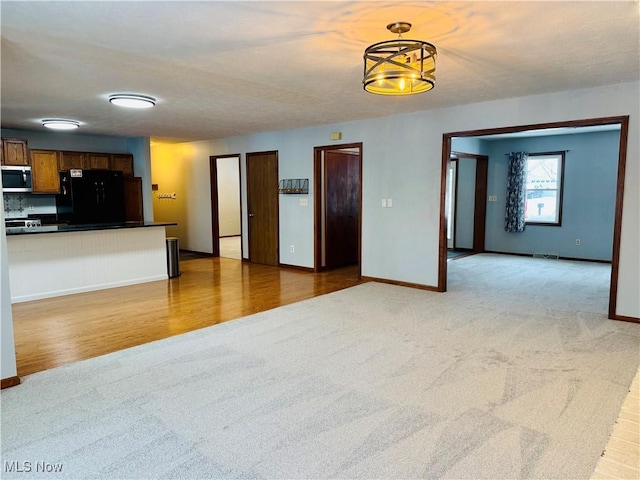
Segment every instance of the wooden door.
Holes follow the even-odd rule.
[[[358,153],[346,151],[326,151],[324,172],[325,182],[325,268],[332,268],[354,264],[358,264],[359,232],[359,217],[360,207],[359,202],[360,180],[360,157]]]
[[[473,251],[476,253],[481,253],[485,251],[486,208],[488,181],[488,156],[478,156],[476,166],[475,206],[474,219],[474,232]]]
[[[124,197],[125,219],[127,221],[143,222],[143,207],[142,184],[142,177],[123,177],[124,183]]]
[[[279,266],[279,208],[278,185],[278,152],[262,152],[260,153],[248,153],[246,158],[247,176],[248,241],[249,245],[249,262]]]

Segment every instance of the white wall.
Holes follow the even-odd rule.
[[[4,212],[0,209],[0,316],[1,328],[0,349],[0,371],[2,379],[13,377],[17,375],[12,314],[11,307],[11,295],[10,290],[6,235],[4,221]]]
[[[442,134],[450,132],[624,115],[630,116],[618,291],[617,315],[640,317],[640,279],[638,275],[640,234],[639,193],[640,164],[639,157],[639,81],[604,87],[509,99],[387,117],[294,130],[264,133],[224,139],[190,143],[188,211],[198,212],[200,221],[189,223],[189,243],[194,250],[211,252],[209,156],[272,150],[279,150],[279,178],[313,178],[313,147],[342,143],[363,142],[363,214],[362,275],[437,286]],[[304,207],[286,196],[280,197],[280,259],[281,263],[313,267],[313,192],[309,191],[309,206]],[[381,209],[380,198],[394,198],[394,208]],[[330,142],[329,134],[340,130],[344,138],[339,142]],[[291,254],[286,246],[296,244],[296,252]],[[243,205],[246,205],[246,189],[242,186]],[[244,253],[248,255],[248,243],[244,238]],[[246,232],[246,214],[242,218]],[[246,178],[242,161],[242,177]]]

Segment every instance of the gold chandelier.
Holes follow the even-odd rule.
[[[435,61],[437,53],[435,45],[419,40],[406,40],[402,38],[402,34],[410,30],[412,24],[405,22],[397,22],[387,25],[387,29],[393,33],[398,34],[398,39],[376,43],[368,47],[364,53],[364,69],[363,86],[366,91],[374,94],[387,95],[407,95],[421,93],[431,90],[435,84]]]

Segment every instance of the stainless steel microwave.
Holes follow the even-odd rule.
[[[32,174],[30,166],[2,166],[1,169],[3,191],[8,193],[15,192],[32,192]]]

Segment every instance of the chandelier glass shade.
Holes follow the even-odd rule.
[[[399,39],[376,43],[368,47],[364,53],[364,69],[363,86],[366,91],[374,94],[387,95],[407,95],[421,93],[431,90],[435,85],[435,62],[437,54],[436,47],[430,43],[418,40],[410,40],[401,38],[401,34],[408,31],[412,25],[403,21],[387,25],[388,30],[399,35]]]

